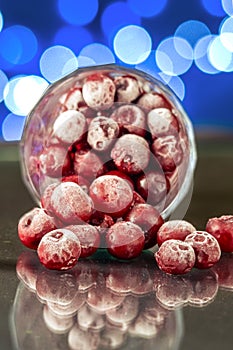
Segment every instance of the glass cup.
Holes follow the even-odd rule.
[[[111,64],[107,65],[83,68],[78,69],[50,86],[30,113],[27,119],[20,147],[20,151],[23,180],[36,202],[40,203],[41,197],[47,187],[52,184],[57,184],[66,179],[77,182],[88,194],[90,185],[96,178],[109,173],[125,178],[129,181],[139,202],[143,200],[157,209],[165,221],[174,216],[177,209],[185,202],[179,215],[184,215],[189,204],[197,155],[193,127],[191,122],[183,108],[173,92],[162,83],[144,72]]]

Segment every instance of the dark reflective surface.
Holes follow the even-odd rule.
[[[191,274],[182,277],[165,275],[158,270],[151,254],[147,253],[135,261],[123,263],[111,259],[105,254],[97,255],[94,259],[80,261],[74,270],[63,273],[48,271],[39,265],[36,255],[22,246],[17,237],[17,223],[20,216],[35,206],[21,182],[18,162],[0,162],[0,180],[1,197],[0,206],[1,218],[0,223],[1,233],[0,256],[0,342],[2,350],[51,349],[49,350],[84,349],[173,349],[182,350],[211,349],[231,350],[233,342],[233,254],[224,254],[219,263],[209,270],[193,270]],[[186,218],[201,230],[209,217],[232,212],[233,188],[232,184],[233,164],[233,147],[231,139],[228,143],[199,143],[199,159],[193,197]]]

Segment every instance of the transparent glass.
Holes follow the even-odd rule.
[[[91,181],[85,173],[80,173],[70,165],[73,161],[74,149],[82,148],[82,144],[88,144],[88,134],[94,119],[99,117],[110,118],[114,115],[119,127],[118,132],[114,137],[109,136],[107,129],[107,139],[97,142],[92,150],[101,160],[103,165],[101,175],[113,170],[123,171],[113,159],[111,151],[119,138],[126,134],[134,134],[145,139],[150,151],[150,159],[147,165],[135,173],[126,172],[133,182],[135,191],[142,195],[140,185],[136,185],[140,176],[159,170],[164,176],[167,186],[166,194],[157,202],[148,202],[157,208],[164,219],[168,219],[185,199],[192,188],[193,176],[197,159],[193,126],[182,106],[172,91],[153,77],[143,72],[114,65],[105,65],[78,69],[50,86],[28,116],[20,146],[20,150],[23,180],[36,202],[40,203],[41,196],[47,186],[53,183],[58,183],[66,176],[74,174],[87,179],[90,185]],[[80,112],[85,118],[85,122],[78,120],[81,130],[77,140],[74,139],[72,122],[68,127],[67,121],[73,111]],[[124,115],[116,119],[116,110],[125,105],[130,110],[136,106],[137,110],[141,110],[143,117],[129,113],[123,121]],[[61,162],[57,166],[56,171],[48,171],[50,157],[56,157],[50,162]],[[160,140],[171,137],[174,142],[174,135],[177,144],[159,144]],[[154,194],[157,184],[155,183],[147,190],[146,197],[150,198],[150,190]],[[102,152],[97,148],[97,144],[102,146],[103,142],[109,142],[109,147],[103,148]],[[173,164],[171,168],[166,162],[169,157]],[[107,83],[103,82],[100,77],[107,77]],[[158,122],[152,121],[154,112]],[[53,150],[62,150],[57,156]],[[132,155],[126,159],[124,163],[131,160]],[[94,82],[99,81],[99,85],[90,85]],[[91,169],[94,163],[86,164]],[[67,171],[67,156],[69,160],[69,166]],[[161,154],[157,155],[157,145]],[[45,156],[47,163],[42,165]],[[99,91],[104,87],[108,91]],[[99,177],[98,170],[95,175]],[[162,119],[162,125],[158,125]],[[93,147],[89,143],[89,149]],[[135,154],[139,151],[135,148]],[[179,148],[179,155],[176,148]],[[104,128],[100,130],[104,133]]]

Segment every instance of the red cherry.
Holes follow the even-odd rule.
[[[44,266],[50,269],[62,270],[66,270],[72,268],[76,264],[79,257],[81,253],[81,247],[80,243],[78,239],[74,233],[68,230],[64,229],[57,229],[46,234],[41,240],[37,250],[38,255],[41,262]]]
[[[187,236],[191,233],[197,230],[196,229],[191,223],[190,223],[184,220],[171,220],[169,221],[164,223],[159,229],[157,233],[157,242],[159,246],[165,241],[171,239],[176,239],[184,241]]]
[[[128,103],[133,101],[138,98],[141,93],[141,89],[137,80],[135,77],[128,75],[124,75],[126,76],[119,76],[114,79],[114,82],[116,87],[116,91],[117,101],[120,102],[124,102]]]
[[[149,162],[150,154],[149,146],[145,139],[140,136],[132,134],[127,134],[120,137],[116,142],[111,152],[111,156],[115,164],[119,170],[127,173],[128,174],[137,174],[143,171],[147,166]]]
[[[18,226],[18,234],[19,238],[24,245],[29,248],[33,249],[37,249],[38,246],[43,236],[47,233],[57,228],[56,227],[54,220],[51,216],[47,215],[44,209],[39,208],[35,208],[30,211],[22,216],[19,221]]]
[[[142,95],[138,101],[138,105],[148,112],[149,111],[156,108],[170,108],[170,104],[168,102],[165,98],[165,97],[160,94],[153,92],[149,92]]]
[[[208,232],[216,238],[223,252],[233,252],[233,215],[224,215],[220,217],[218,217],[210,218],[207,223],[206,227],[206,231]]]
[[[136,204],[132,209],[127,215],[125,219],[138,225],[143,230],[145,237],[145,244],[144,249],[147,249],[152,247],[156,244],[157,240],[157,232],[160,227],[163,223],[164,222],[158,211],[152,206],[148,204]]]
[[[168,189],[168,184],[166,180],[165,174],[161,171],[157,170],[153,171],[150,171],[143,174],[138,178],[136,182],[136,186],[137,190],[146,201],[148,203],[152,205],[155,205],[165,199]]]
[[[106,109],[111,107],[114,101],[115,91],[115,86],[112,80],[106,75],[99,73],[89,75],[83,85],[83,89],[82,91],[84,100],[88,106],[94,109],[101,110]]]
[[[184,274],[190,271],[193,267],[196,259],[194,249],[189,243],[178,240],[172,239],[164,242],[163,243],[155,254],[155,258],[160,269],[165,272],[171,274]]]
[[[140,255],[144,246],[145,239],[143,232],[139,226],[131,222],[127,222],[121,221],[111,226],[107,233],[106,238],[107,248],[110,253],[114,256],[121,259],[131,259],[136,257]]]
[[[93,204],[91,199],[83,190],[80,186],[73,182],[63,182],[57,186],[53,191],[50,201],[50,205],[53,212],[54,216],[58,217],[62,222],[69,224],[73,224],[82,223],[83,221],[87,221],[90,217],[92,213],[93,209]]]
[[[115,140],[118,136],[119,132],[119,128],[118,123],[114,120],[113,119],[102,116],[97,117],[92,119],[90,123],[88,131],[87,140],[89,144],[94,150],[99,151],[106,151]]]
[[[44,150],[39,157],[39,166],[42,173],[48,176],[55,177],[61,177],[68,173],[69,173],[71,164],[70,163],[69,154],[68,156],[67,150],[66,148],[56,145],[55,146],[51,146],[45,149]]]
[[[94,204],[95,209],[110,215],[114,217],[119,217],[126,213],[130,206],[132,202],[133,198],[133,193],[131,188],[127,181],[124,180],[118,176],[112,175],[103,175],[94,180],[91,185],[89,192]]]
[[[81,251],[80,258],[82,258],[90,256],[94,254],[97,250],[100,244],[100,236],[98,231],[97,228],[91,225],[87,224],[83,225],[70,225],[66,227],[64,227],[68,230],[72,231],[77,237],[80,243],[81,247]]]
[[[192,246],[195,252],[196,258],[195,266],[198,268],[203,269],[208,268],[214,265],[219,260],[221,256],[221,252],[220,247],[217,240],[212,235],[207,232],[203,231],[196,231],[191,233],[185,238],[185,242],[186,242]]]
[[[159,137],[153,142],[152,147],[152,151],[157,158],[161,165],[164,171],[173,172],[176,168],[181,162],[183,158],[183,153],[181,148],[177,139],[174,135],[169,135],[165,136]]]
[[[165,108],[155,108],[157,109],[152,109],[148,114],[147,118],[148,118],[147,122],[153,139],[157,138],[157,137],[170,135],[172,134],[177,135],[177,134],[179,130],[179,125],[176,118],[169,109]]]
[[[122,105],[114,110],[112,114],[111,113],[110,118],[116,121],[119,125],[121,129],[125,129],[127,132],[139,135],[140,136],[144,137],[146,132],[145,127],[145,114],[143,110],[139,107],[136,105]]]

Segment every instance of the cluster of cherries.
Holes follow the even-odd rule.
[[[37,191],[42,192],[40,200],[41,208],[35,208],[20,219],[18,227],[19,239],[28,247],[37,250],[40,261],[48,268],[62,270],[71,268],[76,264],[78,259],[90,256],[100,247],[106,247],[111,255],[121,259],[132,259],[140,255],[143,250],[153,247],[158,242],[161,247],[155,256],[159,266],[166,272],[176,274],[188,272],[194,265],[201,268],[209,267],[220,258],[220,248],[216,239],[207,233],[197,232],[182,222],[170,230],[168,236],[169,242],[162,242],[163,232],[167,227],[161,214],[171,203],[177,194],[186,174],[189,153],[188,140],[179,112],[165,97],[161,92],[155,91],[149,83],[132,75],[112,75],[101,70],[85,76],[82,81],[78,81],[60,96],[56,109],[55,119],[51,129],[47,130],[48,136],[39,147],[35,145],[33,152],[28,157],[29,167],[29,175]],[[34,112],[39,115],[51,96],[46,101],[42,101]],[[180,232],[174,241],[169,239],[175,236],[174,232]],[[48,112],[40,118],[48,119]]]

